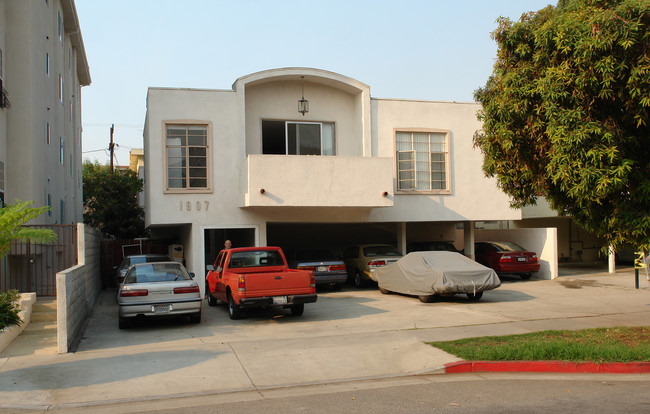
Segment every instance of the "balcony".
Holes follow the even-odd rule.
[[[244,207],[351,207],[372,208],[393,206],[393,158],[363,157],[272,155],[251,154],[247,158],[248,170],[247,185],[248,191],[245,196]]]

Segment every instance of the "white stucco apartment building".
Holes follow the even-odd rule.
[[[372,98],[369,85],[336,73],[310,68],[281,68],[240,77],[229,90],[149,88],[147,99],[147,112],[144,132],[146,221],[154,237],[172,239],[183,246],[188,269],[202,276],[227,238],[235,245],[325,246],[338,251],[353,243],[388,242],[403,250],[409,242],[450,239],[467,254],[473,254],[474,222],[521,220],[521,211],[509,208],[508,197],[498,189],[495,180],[486,178],[482,171],[482,154],[473,147],[473,135],[481,126],[476,117],[479,104]],[[301,98],[308,101],[308,112],[299,112]]]
[[[52,206],[52,211],[35,219],[33,224],[71,224],[83,221],[82,167],[81,87],[91,84],[89,70],[74,0],[0,0],[0,78],[3,90],[0,108],[0,203],[12,203],[15,199],[34,201],[34,206]]]

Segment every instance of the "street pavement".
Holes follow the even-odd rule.
[[[517,278],[503,278],[504,284],[500,288],[485,293],[480,302],[470,302],[463,296],[442,299],[433,303],[421,303],[416,298],[393,294],[383,295],[376,289],[357,290],[350,287],[338,292],[324,290],[319,292],[318,302],[306,305],[303,317],[292,317],[287,309],[252,310],[241,320],[231,322],[225,306],[210,307],[204,302],[202,323],[195,325],[179,320],[154,321],[138,324],[127,330],[118,330],[115,290],[104,291],[75,353],[56,354],[56,349],[38,346],[46,342],[34,335],[20,335],[0,356],[0,409],[68,410],[122,403],[151,405],[156,401],[215,395],[248,398],[251,394],[313,388],[336,390],[352,390],[360,383],[440,377],[446,364],[459,361],[456,357],[424,343],[478,336],[515,334],[551,329],[576,329],[601,327],[650,325],[650,283],[641,274],[640,289],[634,289],[634,271],[628,267],[609,275],[604,268],[562,267],[559,279],[522,281]],[[634,377],[649,382],[649,374]]]

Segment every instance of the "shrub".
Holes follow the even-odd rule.
[[[18,302],[20,295],[17,290],[10,290],[5,292],[0,292],[0,331],[4,330],[6,327],[17,326],[23,322],[18,315],[20,309]]]

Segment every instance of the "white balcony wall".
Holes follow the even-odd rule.
[[[259,155],[251,154],[248,158],[248,192],[245,199],[245,207],[265,206],[286,207],[391,207],[393,203],[393,193],[392,158],[362,157],[355,157]]]

